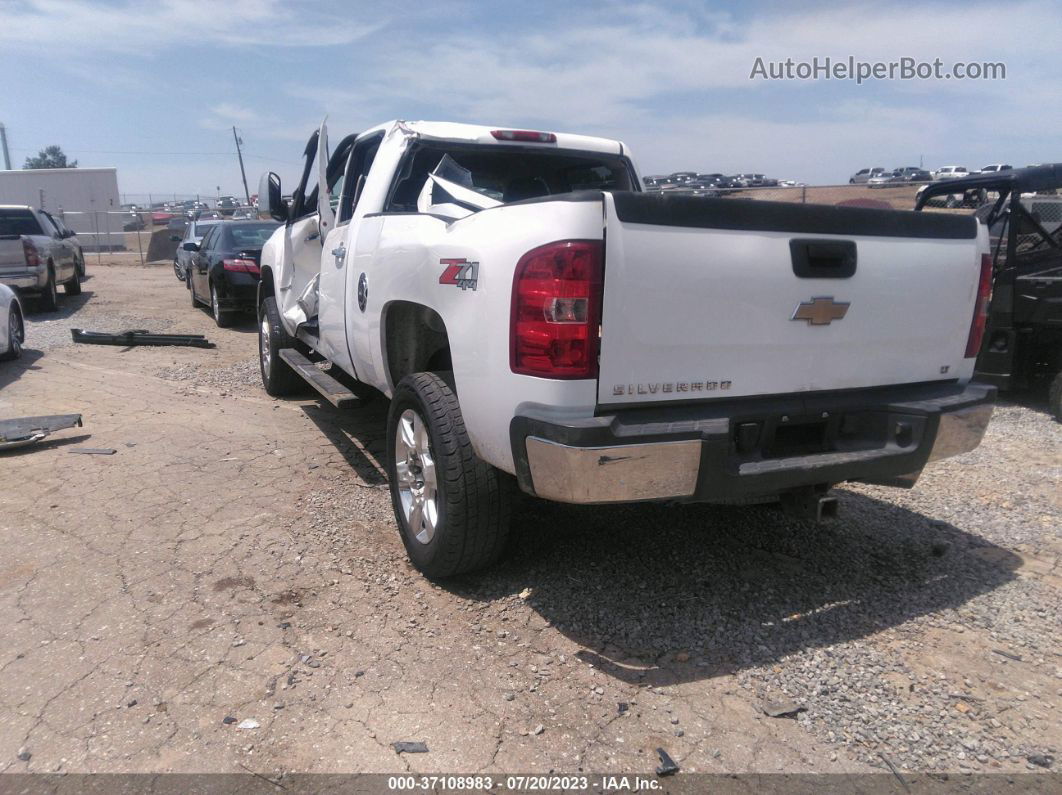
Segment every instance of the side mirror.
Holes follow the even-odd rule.
[[[199,250],[199,245],[193,242],[187,242],[183,244],[182,249],[189,252],[195,252]]]
[[[72,238],[77,234],[73,230],[67,229],[61,234],[65,238]]]
[[[259,216],[269,217],[279,222],[287,222],[289,214],[288,205],[283,198],[280,178],[275,172],[267,172],[260,178],[258,197],[259,195]]]

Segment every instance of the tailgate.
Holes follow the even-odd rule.
[[[606,243],[598,403],[618,405],[857,388],[969,377],[973,359],[963,359],[979,275],[980,254],[987,250],[986,231],[968,216],[632,193],[605,195]]]
[[[5,235],[0,238],[0,275],[15,272],[24,272],[27,266],[21,237]]]

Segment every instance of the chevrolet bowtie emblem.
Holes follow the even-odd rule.
[[[809,302],[800,302],[790,320],[805,320],[812,326],[829,325],[832,321],[844,319],[850,305],[848,302],[835,302],[832,296],[815,297]]]

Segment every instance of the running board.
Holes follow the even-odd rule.
[[[362,403],[357,396],[338,381],[319,368],[301,353],[293,348],[285,348],[278,352],[281,359],[291,366],[294,371],[334,406],[341,409],[357,407]]]

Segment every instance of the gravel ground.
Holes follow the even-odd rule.
[[[1062,428],[1037,404],[1001,403],[979,450],[929,467],[910,492],[855,484],[837,489],[842,511],[837,521],[813,527],[766,507],[560,506],[525,498],[518,507],[512,556],[493,571],[440,584],[428,583],[408,566],[394,526],[383,468],[385,400],[344,414],[313,401],[271,401],[258,386],[254,327],[215,330],[208,315],[186,307],[184,290],[162,271],[113,267],[85,285],[90,297],[62,322],[30,316],[27,370],[0,370],[0,410],[7,414],[84,409],[92,445],[121,448],[115,457],[64,456],[62,446],[0,462],[0,476],[12,486],[0,538],[11,559],[0,564],[0,610],[12,632],[0,664],[0,769],[23,769],[14,752],[26,745],[35,770],[333,770],[534,771],[621,770],[652,773],[655,748],[665,746],[686,772],[929,771],[1023,772],[1060,764],[1062,695],[1062,488]],[[66,341],[74,324],[104,330],[137,327],[207,333],[217,350],[73,348]],[[425,739],[431,753],[396,756],[390,742]],[[221,724],[229,715],[262,723],[252,736]],[[127,704],[155,705],[146,717]],[[24,544],[28,532],[46,543]]]

